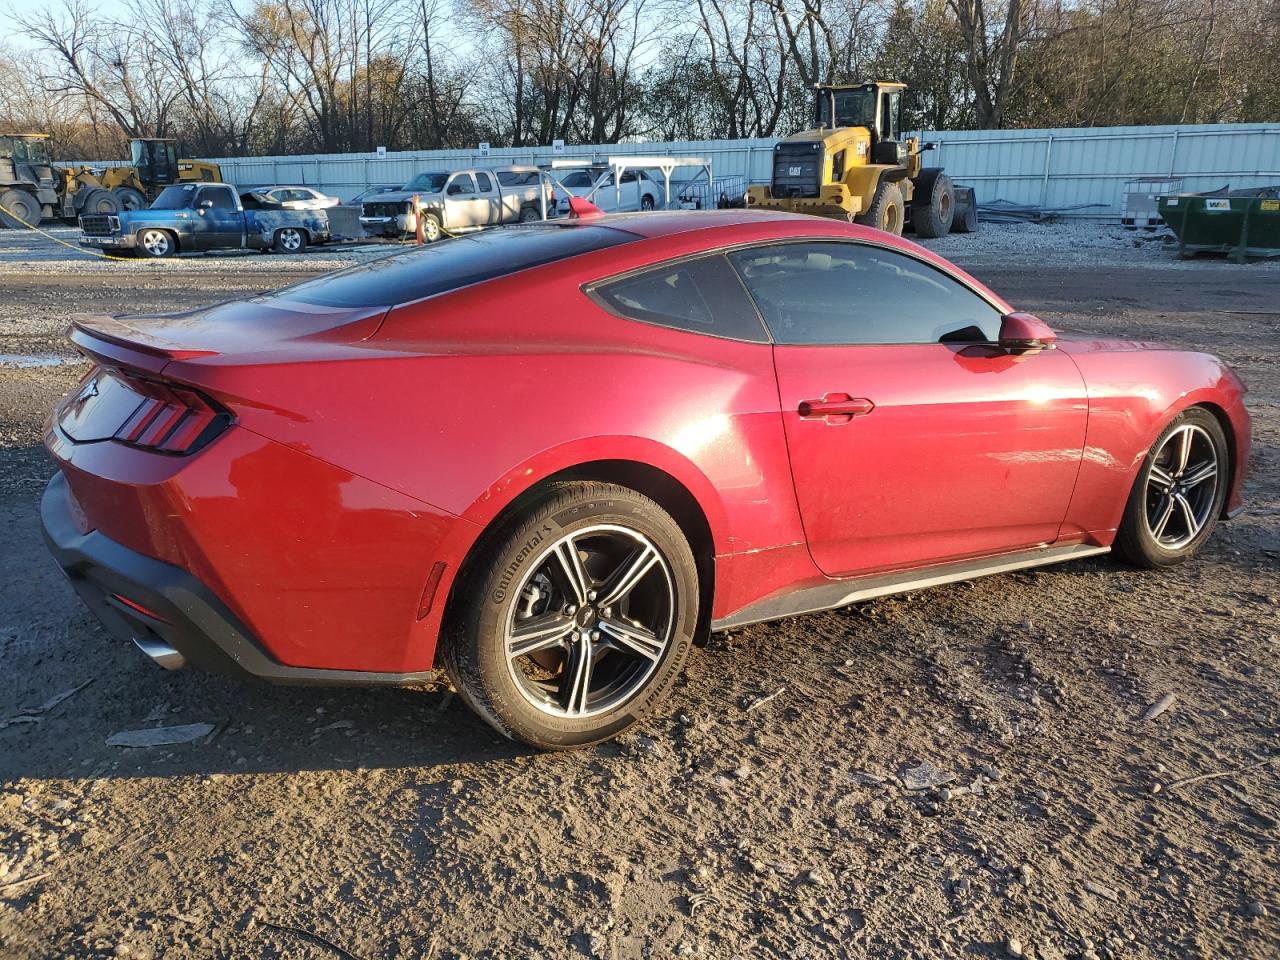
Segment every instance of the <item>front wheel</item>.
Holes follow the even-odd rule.
[[[34,227],[40,220],[41,206],[35,196],[23,190],[17,189],[9,189],[0,194],[0,223],[10,228]]]
[[[646,212],[653,211],[655,207],[655,201],[653,197],[649,195],[644,195],[641,200],[641,210]]]
[[[443,650],[445,668],[465,701],[494,728],[511,739],[546,750],[581,747],[617,736],[648,713],[672,686],[692,643],[699,605],[698,575],[691,550],[679,526],[659,505],[636,491],[615,485],[582,482],[553,485],[507,528],[468,572],[459,596],[466,607],[451,612]]]
[[[277,253],[288,254],[301,254],[307,247],[307,236],[304,230],[297,228],[283,228],[275,232],[272,247]]]
[[[145,256],[153,258],[163,258],[173,256],[177,249],[176,244],[171,234],[164,230],[156,229],[144,229],[138,237],[137,251]]]
[[[433,243],[439,240],[443,235],[443,230],[441,222],[438,216],[433,213],[425,213],[421,215],[422,217],[422,234],[424,242],[429,243]]]
[[[1216,418],[1203,408],[1192,408],[1179,415],[1164,429],[1144,459],[1128,501],[1114,545],[1117,555],[1134,565],[1150,568],[1174,565],[1195,556],[1211,534],[1222,511],[1229,483],[1229,456],[1225,433]]]
[[[855,222],[862,225],[874,227],[895,235],[901,235],[904,227],[904,206],[901,189],[896,183],[882,181],[875,192],[872,203],[865,213],[855,218]]]

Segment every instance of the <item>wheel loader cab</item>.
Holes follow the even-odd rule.
[[[178,181],[179,173],[176,142],[170,139],[150,138],[135,138],[130,141],[132,165],[137,171],[139,179],[148,193],[153,194]]]

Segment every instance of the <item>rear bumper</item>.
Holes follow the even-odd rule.
[[[182,569],[133,551],[96,530],[81,533],[76,522],[68,484],[60,472],[49,483],[41,501],[41,522],[47,546],[79,595],[112,636],[135,645],[162,666],[173,669],[189,663],[202,669],[284,683],[352,685],[408,684],[428,679],[432,673],[381,673],[293,667],[279,663],[266,652],[234,614],[203,583]]]

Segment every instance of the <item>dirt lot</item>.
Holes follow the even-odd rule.
[[[622,742],[570,755],[536,755],[499,740],[442,687],[395,691],[275,688],[186,671],[166,674],[98,629],[44,553],[35,502],[51,468],[40,447],[41,418],[84,369],[70,358],[59,333],[74,310],[176,309],[266,289],[351,258],[338,253],[296,261],[264,256],[158,265],[85,263],[0,235],[0,355],[0,424],[0,955],[7,957],[901,957],[1280,957],[1280,350],[1280,264],[1177,263],[1167,252],[1106,229],[1022,227],[947,240],[939,247],[1020,305],[1062,325],[1204,347],[1230,359],[1250,386],[1256,440],[1246,515],[1221,527],[1201,560],[1166,573],[1137,572],[1105,559],[956,585],[720,636],[695,656],[663,712]],[[179,746],[126,749],[105,743],[118,731],[190,722],[215,724],[212,734]],[[949,782],[932,790],[904,788],[927,762]],[[1140,719],[1166,693],[1177,698],[1156,720]]]

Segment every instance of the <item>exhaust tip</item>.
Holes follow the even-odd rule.
[[[186,664],[185,656],[176,649],[153,636],[142,638],[135,636],[132,640],[139,649],[161,667],[167,670],[177,670],[183,668]]]

